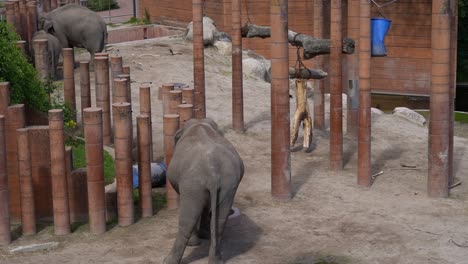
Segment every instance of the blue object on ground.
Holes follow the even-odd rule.
[[[371,56],[376,57],[377,57],[387,56],[387,51],[384,42],[385,37],[388,32],[390,28],[391,22],[392,21],[384,18],[372,18],[371,21]]]
[[[151,179],[152,187],[160,187],[165,185],[166,177],[166,165],[163,163],[151,163]],[[133,176],[133,188],[137,188],[139,184],[139,180],[138,165],[134,165],[132,168]]]

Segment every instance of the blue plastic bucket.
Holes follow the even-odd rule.
[[[371,55],[375,57],[380,57],[385,56],[387,55],[387,51],[385,47],[384,40],[384,39],[390,28],[391,22],[392,21],[384,18],[372,18],[371,21]]]

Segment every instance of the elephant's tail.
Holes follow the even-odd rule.
[[[219,189],[217,187],[213,188],[210,194],[211,204],[211,214],[210,229],[211,237],[210,235],[211,240],[210,245],[210,259],[214,259],[216,255],[217,243],[218,240],[217,235],[217,219],[218,211],[217,213],[218,195]]]

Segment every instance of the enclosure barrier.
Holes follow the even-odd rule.
[[[175,114],[166,114],[163,118],[163,123],[164,145],[164,159],[168,168],[170,164],[173,154],[174,150],[174,136],[179,128],[179,115]],[[168,209],[174,209],[178,208],[178,195],[172,186],[167,177],[166,178],[166,189],[167,205]]]
[[[151,123],[150,116],[146,115],[142,115],[137,118],[137,127],[138,149],[138,159],[139,195],[140,199],[139,200],[140,208],[142,217],[149,217],[153,216],[152,199],[151,166],[151,144],[152,146],[151,137]]]

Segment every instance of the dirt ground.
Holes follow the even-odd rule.
[[[227,230],[224,241],[224,258],[227,263],[307,264],[324,263],[409,263],[433,264],[450,263],[457,264],[468,263],[468,152],[467,128],[458,124],[457,129],[464,137],[455,137],[455,174],[462,185],[452,189],[450,199],[431,199],[426,196],[427,160],[427,140],[428,128],[419,126],[389,114],[374,117],[372,131],[372,173],[383,171],[370,188],[359,188],[356,183],[357,142],[348,136],[344,138],[345,165],[343,171],[332,173],[328,171],[329,132],[315,130],[312,151],[306,151],[296,144],[292,153],[292,178],[294,197],[288,202],[275,201],[270,194],[270,87],[268,83],[251,78],[244,78],[245,134],[231,131],[231,79],[230,56],[220,56],[214,47],[205,51],[207,116],[215,120],[225,132],[225,136],[235,145],[246,165],[246,172],[236,196],[235,204],[242,212],[240,224]],[[21,237],[0,251],[0,263],[161,263],[170,250],[177,231],[177,210],[160,209],[152,218],[138,220],[134,225],[127,227],[113,227],[102,235],[90,235],[85,225],[78,228],[73,234],[61,237],[53,235],[52,227],[43,228],[37,236]],[[130,44],[115,45],[110,53],[123,55],[125,64],[131,66],[134,116],[138,114],[138,85],[144,82],[152,82],[153,137],[156,157],[162,155],[162,130],[161,103],[157,98],[157,89],[162,83],[179,82],[193,85],[192,46],[180,38],[163,38],[158,40],[147,40]],[[60,242],[58,248],[33,253],[7,254],[9,247],[52,241]],[[183,263],[207,263],[208,240],[198,247],[187,248]],[[295,112],[295,101],[291,98],[291,114]],[[182,54],[170,55],[169,48]]]

